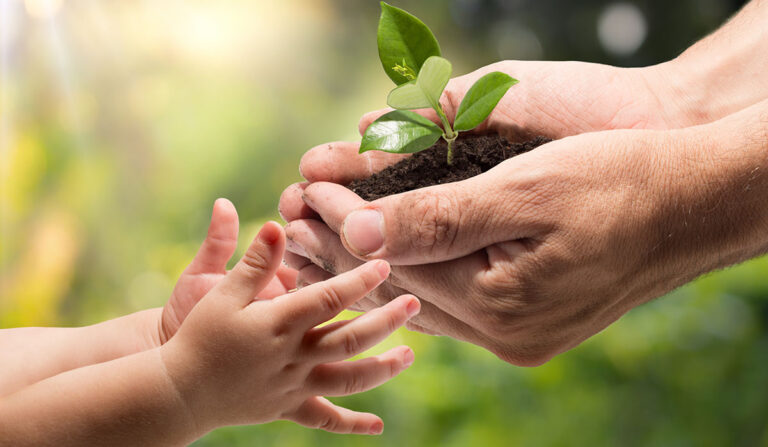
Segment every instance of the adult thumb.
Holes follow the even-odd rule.
[[[483,187],[484,182],[481,176],[459,182],[425,188],[387,197],[365,204],[346,215],[341,226],[340,236],[344,245],[350,253],[363,259],[384,259],[395,265],[412,265],[439,262],[461,257],[498,242],[514,239],[521,237],[522,228],[517,228],[509,217],[500,213],[504,206],[503,194]]]

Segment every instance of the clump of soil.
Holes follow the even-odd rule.
[[[447,165],[447,144],[441,139],[430,148],[415,154],[365,179],[354,181],[347,187],[367,201],[424,187],[463,180],[485,172],[507,159],[529,151],[552,140],[541,136],[522,143],[511,143],[499,135],[466,135],[457,139],[453,146],[453,164]]]

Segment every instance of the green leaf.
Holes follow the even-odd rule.
[[[454,127],[455,131],[465,131],[473,129],[483,122],[491,112],[510,87],[520,81],[500,72],[491,72],[478,79],[475,83],[469,90],[460,105],[455,118]]]
[[[382,2],[381,5],[382,11],[379,23],[377,39],[380,60],[386,73],[396,84],[400,85],[415,79],[425,61],[431,56],[439,56],[441,52],[436,39],[428,27],[416,17],[399,8],[394,7]]]
[[[396,153],[415,153],[430,147],[439,139],[443,132],[441,128],[426,118],[413,112],[396,110],[383,115],[373,122],[366,130],[363,136],[359,153],[374,150]]]
[[[431,104],[415,81],[411,81],[397,87],[390,92],[387,99],[387,104],[391,107],[402,110],[425,108],[431,107]]]
[[[431,107],[437,109],[439,105],[439,100],[445,87],[450,77],[452,69],[450,62],[443,58],[436,56],[432,56],[424,63],[416,81],[411,81],[401,85],[392,90],[387,99],[388,105],[396,109],[406,110]]]
[[[424,63],[418,74],[416,83],[432,106],[436,111],[439,107],[439,101],[443,91],[449,80],[451,75],[452,69],[451,63],[447,60],[438,56],[430,56]]]

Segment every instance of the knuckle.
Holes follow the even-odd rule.
[[[318,421],[316,428],[327,431],[336,431],[338,425],[338,421],[334,418],[329,416],[325,417]]]
[[[244,268],[243,269],[244,273],[253,276],[257,276],[268,270],[269,264],[268,258],[258,250],[254,248],[249,248],[243,256],[241,262]]]
[[[411,230],[415,236],[412,242],[415,248],[420,249],[446,245],[450,246],[457,237],[461,208],[453,197],[444,194],[426,193],[418,196],[407,209],[409,214],[416,218],[412,221],[416,228]]]
[[[335,288],[331,286],[332,287],[324,287],[321,292],[319,299],[324,311],[331,314],[337,314],[343,310],[345,306],[342,298],[338,292]]]
[[[353,331],[349,331],[344,334],[342,341],[342,347],[345,355],[349,357],[356,355],[361,349],[361,345],[358,335]]]
[[[345,383],[345,394],[348,395],[360,393],[364,390],[364,380],[360,374],[351,374],[348,378]]]
[[[232,248],[237,246],[237,241],[235,238],[223,237],[209,233],[206,238],[206,240],[211,246],[215,250],[228,250]]]
[[[388,362],[389,371],[389,375],[388,377],[392,378],[396,376],[400,371],[401,369],[400,364],[401,363],[393,359]]]
[[[387,333],[392,333],[396,331],[400,327],[401,323],[401,319],[398,314],[389,314],[386,319],[386,323]]]
[[[284,321],[279,321],[273,322],[270,328],[271,339],[277,343],[281,343],[292,334],[295,328],[291,321],[288,320]]]

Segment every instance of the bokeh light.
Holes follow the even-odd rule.
[[[642,11],[635,5],[631,3],[620,2],[611,4],[605,7],[598,19],[598,34],[601,45],[608,51],[616,55],[623,56],[630,55],[637,51],[644,41],[647,33],[647,23]]]
[[[63,0],[25,0],[24,3],[26,10],[30,16],[40,19],[52,18],[62,7]]]

